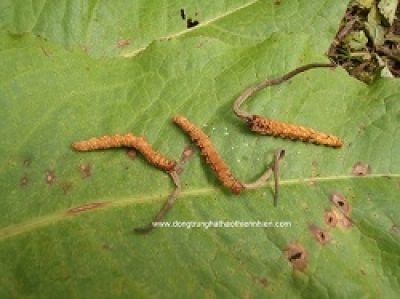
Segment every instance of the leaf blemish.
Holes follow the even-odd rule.
[[[344,216],[340,219],[340,223],[344,228],[348,228],[348,229],[352,227],[352,222],[350,218],[345,215],[342,215]]]
[[[325,245],[330,242],[331,238],[328,232],[325,232],[322,230],[317,226],[313,224],[309,226],[310,231],[311,231],[315,238],[321,245]]]
[[[21,177],[20,180],[20,185],[21,187],[25,187],[29,182],[29,180],[27,176],[28,175],[25,175]]]
[[[62,185],[62,187],[64,194],[68,194],[72,188],[72,184],[68,182],[64,182]]]
[[[324,216],[325,222],[328,226],[335,227],[338,221],[337,217],[334,211],[330,210],[326,210]]]
[[[294,270],[303,271],[304,271],[307,265],[307,254],[303,246],[296,241],[289,244],[284,250],[286,256],[288,261],[290,262]]]
[[[335,192],[331,194],[330,199],[331,201],[343,214],[344,215],[348,217],[351,215],[351,207],[346,198],[341,194]]]
[[[267,278],[263,277],[258,277],[256,278],[255,279],[256,283],[257,283],[261,286],[265,288],[267,288],[269,284],[269,282]]]
[[[73,208],[68,209],[67,212],[68,215],[75,216],[83,212],[104,207],[106,204],[107,206],[107,202],[94,202],[96,203],[92,203],[84,204],[84,205]]]
[[[32,160],[30,159],[25,159],[23,162],[23,166],[26,167],[30,167],[32,162]]]
[[[356,176],[365,176],[370,174],[371,173],[371,169],[370,165],[367,164],[360,161],[359,161],[353,165],[352,170],[352,174]]]
[[[199,21],[196,20],[192,20],[192,18],[188,18],[187,21],[187,27],[188,29],[196,26],[199,25]]]
[[[126,154],[129,159],[134,160],[135,160],[137,156],[137,152],[133,149],[130,149],[126,151]]]
[[[185,20],[186,18],[184,9],[180,9],[180,14],[182,19]]]
[[[91,176],[92,172],[92,168],[90,164],[83,164],[79,166],[79,170],[82,178],[86,178]]]
[[[130,40],[128,39],[120,39],[117,43],[117,48],[122,48],[127,46],[130,45]]]
[[[56,178],[55,171],[53,170],[48,169],[47,171],[46,169],[45,176],[45,180],[47,184],[51,185],[55,182]]]

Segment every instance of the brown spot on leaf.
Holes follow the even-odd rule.
[[[291,243],[284,249],[284,252],[287,259],[291,264],[294,270],[303,271],[304,271],[307,265],[307,254],[304,248],[301,244],[296,241]]]
[[[325,210],[324,219],[326,224],[331,227],[335,227],[338,221],[336,214],[333,210]]]
[[[126,47],[126,46],[130,45],[130,40],[128,39],[120,39],[117,43],[117,47],[120,48]]]
[[[101,208],[108,204],[107,203],[107,202],[97,202],[93,203],[88,203],[81,206],[75,207],[76,208],[71,208],[67,210],[67,214],[73,216],[80,214],[80,213],[95,209]]]
[[[329,233],[324,231],[317,226],[313,224],[309,226],[309,228],[312,233],[317,241],[322,245],[326,245],[331,239]]]
[[[137,156],[137,154],[136,150],[132,149],[128,149],[126,152],[127,157],[133,160],[135,160]]]
[[[312,161],[312,172],[311,176],[314,177],[318,177],[319,175],[319,163],[316,161]]]
[[[341,220],[340,218],[340,223],[343,227],[348,229],[352,227],[352,222],[350,218],[345,215],[342,215]]]
[[[112,245],[108,244],[103,244],[102,247],[102,249],[106,250],[110,250],[114,247]]]
[[[32,162],[32,160],[30,159],[25,159],[23,162],[23,166],[26,167],[30,167]]]
[[[45,175],[45,180],[47,184],[51,185],[56,181],[56,177],[55,172],[54,170],[46,170]]]
[[[62,187],[64,194],[68,194],[71,191],[72,187],[72,183],[68,182],[64,182],[62,185]]]
[[[90,164],[83,164],[79,166],[79,170],[82,178],[86,178],[91,176],[92,172],[92,168]]]
[[[360,162],[355,163],[352,168],[352,174],[358,176],[363,176],[367,175],[371,173],[371,169],[369,165],[359,161]]]
[[[390,229],[391,232],[396,234],[400,234],[400,225],[396,224],[393,224]]]
[[[264,288],[267,288],[269,284],[269,282],[267,278],[263,277],[256,277],[255,280],[257,284]]]
[[[21,177],[20,180],[20,186],[23,187],[27,186],[29,182],[29,180],[27,176],[28,175],[25,175]]]
[[[330,199],[331,201],[344,215],[349,217],[351,214],[351,207],[347,200],[343,195],[336,192],[335,192],[331,194]]]

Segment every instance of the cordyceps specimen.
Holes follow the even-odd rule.
[[[226,187],[230,189],[233,193],[237,194],[246,189],[254,189],[266,185],[266,182],[273,172],[278,174],[279,164],[284,157],[285,151],[283,150],[278,150],[275,154],[273,166],[269,168],[253,183],[243,183],[233,176],[233,175],[214,147],[209,138],[201,129],[197,127],[184,117],[178,115],[173,118],[173,121],[184,131],[188,134],[194,143],[200,148],[201,154],[205,157],[206,161],[214,171],[220,182]],[[275,194],[278,194],[277,189],[277,184],[275,184]],[[277,175],[275,175],[275,179],[277,179]],[[275,197],[275,204],[276,202],[276,195]]]
[[[235,100],[233,108],[235,114],[240,118],[244,120],[248,123],[250,130],[259,134],[292,139],[293,140],[299,140],[320,145],[324,145],[336,148],[340,148],[343,144],[342,140],[335,136],[319,132],[311,128],[307,128],[300,126],[271,119],[258,115],[254,115],[241,110],[240,107],[245,101],[257,92],[269,86],[277,85],[289,80],[298,74],[310,69],[327,67],[331,68],[337,66],[334,64],[323,64],[315,63],[313,64],[307,64],[295,69],[281,77],[275,79],[265,80],[254,85],[248,88]]]
[[[164,170],[169,171],[173,170],[176,164],[176,161],[167,158],[153,149],[151,145],[147,142],[143,136],[138,137],[131,134],[127,134],[125,135],[120,135],[104,136],[97,138],[93,138],[86,140],[75,142],[72,145],[73,148],[78,151],[91,151],[101,149],[117,148],[124,147],[128,147],[133,148],[142,153],[149,163],[160,169]]]
[[[188,160],[192,153],[191,147],[185,148],[178,163],[174,160],[170,160],[160,153],[154,150],[150,144],[142,136],[138,137],[131,134],[124,135],[103,136],[98,138],[93,138],[86,140],[75,142],[71,146],[78,151],[90,151],[102,149],[118,148],[123,147],[133,148],[143,154],[149,163],[162,170],[166,171],[170,176],[175,186],[174,191],[170,194],[168,199],[151,223],[143,227],[135,228],[135,232],[142,233],[150,232],[154,227],[153,223],[161,220],[172,207],[181,190],[180,176],[184,169],[184,163]]]

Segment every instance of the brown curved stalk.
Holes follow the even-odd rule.
[[[147,225],[143,227],[138,227],[134,229],[134,232],[141,234],[147,233],[151,231],[157,227],[157,222],[161,221],[173,206],[181,190],[180,177],[184,169],[184,165],[193,153],[193,150],[191,146],[187,146],[183,151],[181,157],[174,170],[169,172],[170,177],[174,183],[175,187],[174,191],[170,194],[167,200],[159,212],[154,218],[152,222]]]

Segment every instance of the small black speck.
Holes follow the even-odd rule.
[[[180,9],[180,14],[182,19],[185,20],[186,18],[184,9]]]

